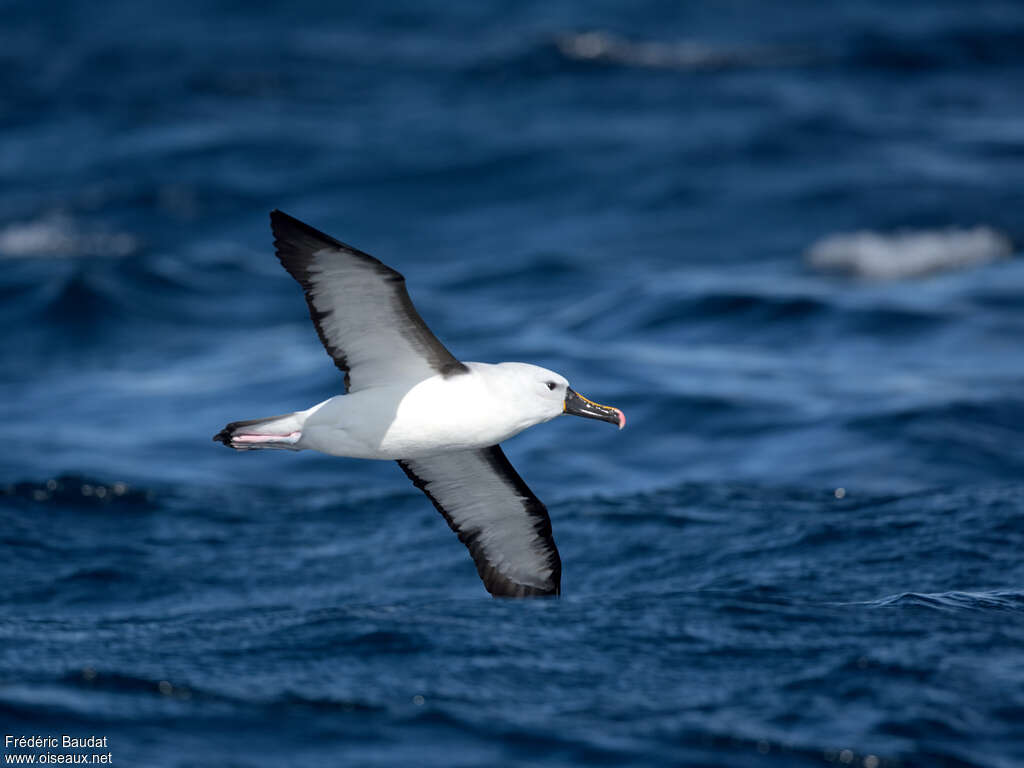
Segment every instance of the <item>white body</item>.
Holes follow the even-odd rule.
[[[363,390],[329,399],[309,409],[254,425],[235,438],[258,447],[287,447],[295,450],[310,449],[336,456],[387,460],[408,459],[496,445],[530,427],[561,415],[568,382],[560,375],[536,366],[519,363],[486,364],[466,363],[470,373],[446,377],[438,375],[422,380]]]

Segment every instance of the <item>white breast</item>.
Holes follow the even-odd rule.
[[[411,385],[375,388],[333,398],[307,411],[300,446],[339,456],[378,459],[406,459],[446,452],[488,447],[501,442],[535,423],[537,419],[529,419],[487,385],[486,377],[473,372],[450,377],[435,376]]]

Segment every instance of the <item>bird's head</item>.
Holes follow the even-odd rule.
[[[579,394],[570,387],[566,378],[557,373],[538,366],[522,363],[501,363],[498,367],[507,375],[511,374],[515,384],[515,397],[520,406],[536,417],[535,423],[550,420],[563,413],[601,420],[617,425],[621,430],[625,425],[625,417],[622,411],[616,408],[598,404]]]

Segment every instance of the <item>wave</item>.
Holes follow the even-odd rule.
[[[873,25],[867,26],[852,34],[839,53],[840,60],[851,67],[887,70],[931,70],[952,67],[980,66],[985,67],[1014,66],[1020,63],[1024,40],[1018,25],[990,23],[977,19],[972,23],[954,23],[948,26],[930,29],[902,30]]]
[[[866,603],[869,607],[919,607],[937,610],[991,610],[1024,611],[1024,592],[1012,591],[973,592],[952,591],[939,593],[927,593],[907,592],[889,596]]]
[[[807,59],[807,53],[799,50],[765,46],[720,46],[694,41],[661,42],[657,41],[632,41],[601,29],[563,34],[555,39],[556,50],[564,59],[575,62],[621,65],[630,67],[684,71],[714,71],[726,69],[782,66],[797,64]]]
[[[686,72],[709,72],[739,69],[804,66],[891,70],[924,70],[969,66],[996,66],[1020,63],[1021,33],[994,26],[979,25],[973,28],[941,29],[920,34],[868,28],[852,32],[826,49],[813,41],[754,45],[710,43],[693,40],[632,40],[608,30],[596,29],[568,32],[555,37],[554,47],[558,57],[567,62]]]
[[[813,297],[797,295],[770,295],[736,291],[717,291],[704,293],[657,307],[657,313],[641,327],[645,330],[655,329],[666,323],[675,325],[682,320],[718,319],[742,317],[760,323],[803,319],[827,312],[832,308],[826,301]]]
[[[19,258],[124,257],[137,253],[142,248],[140,239],[130,233],[111,233],[85,230],[66,214],[51,214],[33,220],[11,223],[0,230],[0,258]]]
[[[175,680],[151,678],[86,666],[78,670],[68,671],[54,680],[62,687],[117,694],[142,695],[185,701],[193,699],[205,701],[217,701],[244,707],[292,710],[298,708],[349,712],[356,711],[377,711],[381,708],[368,702],[355,699],[304,695],[290,691],[282,691],[263,698],[240,697],[236,693],[216,690],[208,686],[198,686]]]
[[[864,278],[885,280],[915,277],[986,264],[1011,257],[1013,250],[1011,239],[1003,233],[986,226],[980,226],[970,229],[923,230],[887,234],[871,231],[833,234],[817,241],[806,251],[805,258],[810,266],[823,272],[836,272]]]
[[[29,502],[62,505],[69,504],[101,506],[117,505],[148,506],[153,502],[154,495],[150,490],[136,488],[122,481],[106,482],[79,475],[63,475],[42,481],[23,481],[10,483],[0,487],[0,496]]]

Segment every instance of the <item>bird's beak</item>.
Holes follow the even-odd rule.
[[[616,408],[595,403],[577,393],[572,388],[567,388],[563,406],[563,412],[569,414],[606,421],[617,425],[621,430],[625,425],[625,417],[622,411]]]

